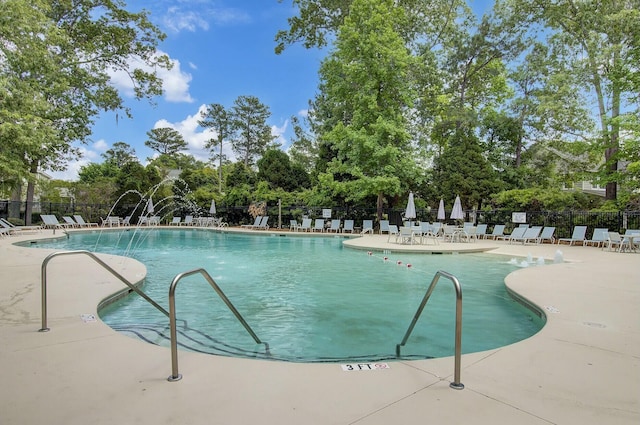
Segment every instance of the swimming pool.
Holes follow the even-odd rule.
[[[543,319],[510,298],[504,285],[504,277],[518,267],[501,257],[484,254],[442,255],[372,253],[344,248],[340,237],[281,237],[267,234],[247,235],[206,231],[195,229],[130,229],[130,231],[74,233],[67,239],[39,243],[35,246],[64,250],[85,249],[130,256],[144,263],[149,271],[143,290],[167,310],[170,281],[179,273],[202,267],[206,269],[260,338],[270,345],[270,356],[266,358],[263,346],[257,345],[201,276],[186,277],[176,292],[177,315],[180,322],[178,340],[181,348],[215,354],[305,362],[357,362],[395,359],[395,347],[401,340],[436,270],[444,270],[458,277],[464,290],[462,353],[481,351],[513,343],[535,334],[543,325]],[[402,353],[404,359],[451,356],[454,351],[455,294],[452,285],[443,280],[436,288]],[[101,310],[100,317],[116,330],[168,347],[168,318],[134,294]]]

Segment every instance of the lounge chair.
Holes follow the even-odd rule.
[[[297,219],[290,219],[290,223],[289,230],[292,231],[297,231],[299,230],[301,226],[298,222]]]
[[[181,217],[179,216],[175,216],[172,218],[172,222],[171,220],[170,225],[175,225],[179,226],[181,223]]]
[[[500,240],[504,240],[509,242],[510,244],[513,241],[517,240],[522,239],[524,235],[527,230],[527,228],[523,227],[517,227],[512,230],[511,234],[507,235],[500,236],[495,239]]]
[[[180,225],[190,226],[194,226],[196,224],[192,215],[186,215],[184,220]],[[245,227],[244,225],[243,227]]]
[[[388,237],[387,241],[388,243],[393,235],[396,239],[396,241],[397,241],[399,234],[399,230],[397,225],[390,225],[389,223],[387,231],[388,233]]]
[[[496,239],[504,236],[504,232],[505,226],[504,224],[498,224],[494,226],[494,227],[491,234],[486,235],[485,239],[489,239],[490,238],[494,240],[496,240]]]
[[[315,220],[315,224],[312,230],[315,231],[317,231],[324,232],[325,222],[325,220],[320,218],[318,218]]]
[[[262,217],[263,216],[260,215],[256,216],[253,224],[240,225],[242,226],[240,227],[247,228],[254,228],[260,225],[262,218]],[[185,217],[185,225],[187,225],[186,222],[187,222],[187,218],[192,216],[189,216]]]
[[[16,232],[10,224],[2,219],[0,219],[0,235],[3,236],[14,235],[17,233]]]
[[[434,222],[431,226],[431,230],[432,232],[435,236],[439,236],[443,231],[442,223],[440,222]]]
[[[81,227],[69,216],[62,216],[63,221],[70,227],[74,228],[77,227]]]
[[[390,230],[389,220],[381,220],[380,222],[380,226],[379,233],[381,234],[385,232],[387,232],[387,234]],[[397,226],[396,227],[397,229]]]
[[[147,221],[149,226],[158,226],[160,223],[160,216],[157,216],[153,215],[155,216],[150,216]]]
[[[268,222],[269,216],[263,216],[259,224],[258,225],[253,227],[253,229],[260,230],[268,230],[269,228]]]
[[[604,233],[606,240],[602,246],[603,250],[606,246],[610,252],[614,248],[616,248],[616,251],[622,252],[626,249],[630,249],[629,239],[625,240],[618,232],[608,231]]]
[[[605,243],[606,239],[605,236],[605,232],[609,232],[607,228],[595,228],[591,239],[586,240],[585,239],[583,243],[586,247],[586,245],[590,245],[598,247]]]
[[[640,230],[636,229],[627,229],[624,235],[622,235],[623,239],[628,245],[629,249],[634,251],[640,247]]]
[[[445,242],[449,241],[450,242],[454,242],[456,238],[456,229],[454,226],[444,225],[442,229],[442,233],[443,241]]]
[[[73,217],[75,220],[80,226],[81,227],[97,227],[99,226],[98,223],[90,222],[86,222],[82,216],[80,215],[73,215]]]
[[[373,224],[373,220],[363,220],[362,229],[361,234],[371,233],[372,234],[374,233]]]
[[[69,227],[67,224],[60,224],[55,215],[41,215],[41,218],[43,222],[43,228],[54,229],[58,228],[65,229]]]
[[[532,241],[537,244],[539,236],[542,230],[542,226],[533,226],[535,227],[525,228],[525,233],[521,236],[514,236],[509,239],[509,243],[522,242],[523,245],[528,242]]]
[[[486,236],[487,224],[478,224],[476,227],[476,239],[480,239],[480,238],[484,239]]]
[[[306,232],[311,232],[312,230],[311,226],[312,224],[312,219],[308,218],[303,218],[302,223],[300,226],[300,230]]]
[[[560,244],[560,242],[568,242],[570,246],[577,242],[581,242],[584,246],[585,237],[587,229],[587,226],[575,226],[572,234],[571,238],[561,238],[557,239],[557,244]]]
[[[459,231],[457,235],[459,240],[462,241],[471,242],[472,240],[477,241],[477,227],[473,226],[466,226],[468,227],[464,228],[460,231]]]
[[[552,244],[553,244],[555,240],[554,233],[556,228],[547,226],[543,228],[539,238],[538,239],[538,243],[545,243],[543,242],[548,241]]]
[[[330,232],[334,232],[339,233],[340,231],[341,220],[339,219],[332,219],[331,222],[329,229],[326,231]]]
[[[348,232],[353,233],[354,229],[354,220],[347,219],[344,221],[344,225],[342,231],[344,233]]]
[[[0,218],[0,223],[1,227],[0,229],[7,229],[2,232],[9,234],[16,234],[16,232],[39,232],[42,228],[39,226],[16,226],[7,220]]]

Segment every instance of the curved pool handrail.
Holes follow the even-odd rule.
[[[171,283],[169,291],[170,323],[171,352],[172,362],[172,375],[168,377],[168,381],[173,382],[181,379],[182,375],[178,373],[178,361],[177,338],[176,319],[175,296],[175,291],[178,283],[182,278],[197,274],[201,274],[224,302],[248,332],[257,344],[264,344],[266,353],[269,354],[269,344],[261,341],[249,325],[227,297],[222,290],[204,268],[199,268],[193,270],[181,273],[175,276]]]
[[[110,266],[93,253],[85,250],[76,250],[74,251],[60,251],[49,254],[43,261],[41,268],[41,293],[42,315],[42,320],[40,332],[50,331],[47,325],[47,274],[46,272],[48,263],[55,257],[69,255],[77,255],[79,254],[86,255],[92,259],[130,288],[160,311],[168,317],[169,313],[141,290],[137,286],[130,282],[123,276]]]
[[[462,293],[461,286],[457,278],[449,273],[441,270],[436,272],[433,279],[418,308],[401,343],[396,345],[396,356],[400,358],[400,353],[401,347],[405,345],[411,333],[441,276],[448,278],[453,282],[456,293],[456,314],[455,337],[455,350],[454,381],[450,383],[450,387],[454,389],[463,389],[464,385],[460,381],[461,355],[461,342],[462,320]]]

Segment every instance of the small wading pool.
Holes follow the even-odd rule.
[[[171,281],[177,274],[198,268],[206,269],[261,340],[270,345],[270,357],[265,356],[263,345],[257,345],[224,303],[200,274],[181,279],[176,292],[179,348],[213,354],[301,362],[358,362],[396,359],[395,348],[401,341],[435,273],[441,269],[458,277],[463,291],[462,353],[477,352],[510,344],[534,335],[544,324],[543,316],[524,307],[507,293],[503,278],[519,266],[502,257],[485,254],[438,255],[396,253],[384,254],[343,248],[341,237],[282,237],[266,234],[248,235],[192,229],[130,229],[124,231],[96,231],[71,234],[68,239],[40,241],[30,246],[69,250],[83,249],[133,257],[146,265],[148,274],[142,290],[168,310],[168,292]],[[455,289],[449,280],[441,278],[402,352],[402,360],[450,356],[454,354]],[[100,310],[101,319],[118,331],[158,345],[169,346],[169,319],[134,293]]]

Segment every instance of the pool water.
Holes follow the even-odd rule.
[[[482,254],[438,255],[368,252],[344,248],[340,237],[284,237],[266,234],[248,235],[188,229],[132,229],[128,231],[79,233],[58,241],[38,242],[36,246],[66,250],[82,249],[130,256],[146,264],[148,274],[142,290],[168,310],[168,292],[171,281],[177,274],[203,267],[213,278],[261,340],[268,343],[271,352],[267,355],[263,345],[258,346],[200,274],[181,279],[176,292],[179,348],[213,354],[306,362],[378,361],[395,359],[395,347],[402,339],[435,273],[441,269],[458,277],[463,291],[462,353],[476,352],[511,344],[535,334],[544,324],[544,320],[509,297],[504,284],[504,277],[518,267],[502,257]],[[409,359],[450,356],[454,354],[455,290],[450,280],[441,278],[402,352],[402,358]],[[169,346],[168,318],[134,293],[100,310],[100,317],[114,329],[156,344]]]

